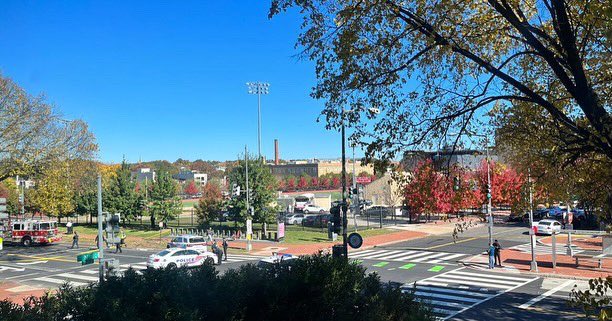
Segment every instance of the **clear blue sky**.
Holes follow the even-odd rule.
[[[100,161],[119,162],[124,154],[129,161],[163,159],[173,161],[178,158],[220,160],[235,159],[247,143],[250,150],[257,152],[257,97],[248,94],[245,82],[261,80],[271,83],[269,95],[262,97],[262,150],[268,158],[273,157],[273,139],[279,138],[282,159],[339,157],[340,138],[337,132],[326,131],[322,123],[315,123],[323,102],[310,99],[309,92],[315,82],[313,63],[296,59],[294,46],[301,20],[296,11],[267,20],[269,1],[165,1],[165,5],[158,1],[47,1],[1,0],[0,5],[0,72],[6,77],[10,77],[32,94],[44,93],[49,101],[58,107],[68,119],[81,118],[88,122],[100,145]]]

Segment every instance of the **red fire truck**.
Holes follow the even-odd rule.
[[[56,221],[44,220],[22,219],[18,220],[4,221],[4,230],[5,242],[19,243],[25,246],[30,246],[34,244],[47,244],[61,241],[61,235],[59,234]]]

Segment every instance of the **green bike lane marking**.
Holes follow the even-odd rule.
[[[434,272],[439,272],[445,268],[444,266],[435,266],[430,269],[427,271]]]
[[[379,262],[379,263],[372,265],[375,267],[383,267],[389,264],[389,262]]]

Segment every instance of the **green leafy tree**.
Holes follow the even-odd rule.
[[[599,321],[612,320],[612,276],[608,276],[605,278],[589,279],[589,289],[585,290],[579,290],[575,287],[570,294],[570,304],[574,306],[581,307],[588,317],[593,314],[597,315]]]
[[[122,219],[129,221],[134,219],[142,214],[141,207],[141,201],[139,196],[135,189],[135,183],[132,181],[130,168],[126,162],[124,161],[116,171],[116,175],[111,178],[109,185],[105,190],[103,194],[103,210],[110,213],[119,213],[122,215]]]
[[[166,222],[175,218],[182,212],[182,204],[180,200],[177,196],[177,192],[178,186],[172,179],[169,173],[164,171],[159,172],[155,181],[151,188],[150,197],[151,202],[148,211],[150,216],[152,229],[156,226],[156,220],[160,220]]]
[[[35,187],[28,190],[28,199],[29,209],[33,211],[38,212],[45,215],[57,217],[59,221],[63,217],[73,213],[75,209],[74,198],[74,193],[69,176],[68,167],[68,162],[54,162],[47,166],[43,175],[36,176],[36,183]]]
[[[367,156],[391,159],[397,152],[429,146],[450,132],[459,132],[454,139],[455,147],[464,134],[480,130],[485,119],[481,116],[496,106],[502,109],[512,109],[517,104],[524,104],[545,114],[556,126],[559,147],[563,148],[568,159],[581,153],[594,153],[612,159],[612,117],[610,113],[611,95],[610,25],[609,21],[610,9],[609,1],[578,0],[574,1],[509,1],[497,0],[481,1],[425,0],[407,1],[393,0],[377,1],[273,0],[269,16],[275,15],[291,7],[298,7],[304,19],[297,43],[303,49],[302,56],[316,63],[317,83],[312,92],[314,98],[326,100],[322,115],[331,129],[340,126],[341,107],[352,110],[345,122],[355,128],[353,139],[368,145]],[[370,107],[379,108],[379,116],[367,112]]]
[[[29,94],[10,79],[0,75],[0,182],[16,175],[25,175],[35,177],[45,176],[47,168],[51,167],[57,162],[68,158],[83,159],[93,159],[98,148],[96,144],[94,135],[89,131],[87,124],[81,120],[75,120],[68,122],[62,119],[62,115],[41,96],[33,96]]]
[[[202,191],[202,197],[200,198],[198,203],[195,207],[196,214],[200,223],[209,224],[215,219],[218,218],[220,213],[223,206],[223,199],[221,191],[218,185],[213,183],[209,183],[205,185]]]
[[[254,222],[265,223],[270,223],[275,222],[276,214],[279,212],[275,205],[276,181],[271,172],[268,166],[266,166],[260,161],[249,156],[248,158],[249,182],[249,188],[251,193],[250,204],[254,209],[254,215],[252,218]],[[241,160],[229,173],[230,186],[236,184],[240,186],[241,190],[241,195],[233,198],[229,201],[230,214],[242,222],[246,221],[247,216],[246,201],[246,190],[245,161]]]
[[[16,214],[20,212],[19,195],[19,191],[16,185],[16,181],[12,177],[0,182],[0,198],[5,198],[7,205],[7,210],[9,214]]]

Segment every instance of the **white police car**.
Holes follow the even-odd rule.
[[[291,254],[282,254],[274,252],[272,256],[264,258],[263,258],[258,262],[258,266],[261,267],[265,267],[277,265],[291,264],[293,260],[297,259],[298,257]]]
[[[170,248],[149,256],[147,263],[147,267],[155,268],[178,267],[193,267],[202,265],[208,259],[212,260],[213,264],[217,264],[217,256],[211,252],[199,251],[194,249]]]

